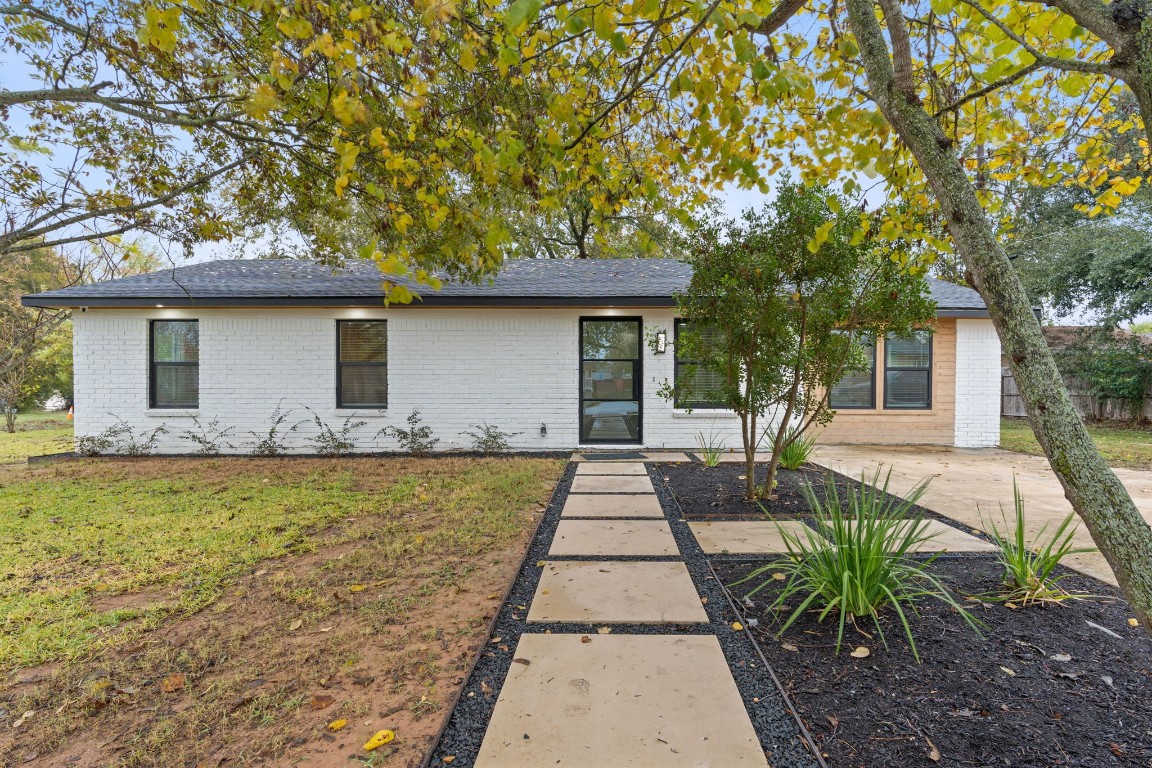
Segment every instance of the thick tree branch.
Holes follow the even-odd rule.
[[[1066,71],[1074,71],[1092,74],[1117,76],[1113,66],[1110,62],[1091,62],[1067,59],[1047,55],[1030,44],[1018,33],[985,8],[976,0],[959,0],[977,11],[987,20],[994,25],[1004,34],[1019,45],[1036,60],[1036,64],[1045,67]]]

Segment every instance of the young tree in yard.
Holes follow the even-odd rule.
[[[888,332],[904,337],[933,319],[933,310],[920,269],[903,269],[891,246],[867,237],[869,219],[824,187],[785,183],[762,213],[746,212],[740,221],[702,228],[689,248],[688,260],[695,270],[689,288],[677,297],[680,314],[689,322],[677,341],[679,354],[710,375],[701,378],[717,383],[714,392],[690,392],[697,377],[690,374],[665,388],[666,396],[686,395],[724,404],[740,415],[746,468],[747,498],[773,496],[781,451],[812,426],[826,423],[834,417],[826,394],[842,376],[865,366],[860,340]],[[755,485],[755,454],[768,411],[776,418],[763,429],[771,448],[765,483],[758,490]]]

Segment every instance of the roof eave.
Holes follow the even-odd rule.
[[[222,296],[212,297],[99,297],[31,295],[22,297],[21,302],[26,307],[67,309],[84,308],[132,308],[181,307],[219,308],[274,307],[384,307],[383,296],[235,297]],[[389,308],[434,307],[542,308],[557,307],[641,307],[664,308],[675,306],[675,300],[670,297],[620,296],[586,297],[538,297],[528,296],[506,297],[445,296],[425,295],[408,305],[394,304]]]

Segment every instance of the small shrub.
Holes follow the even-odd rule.
[[[786,434],[784,443],[779,458],[779,465],[785,469],[794,470],[801,468],[809,459],[815,447],[815,438],[806,436],[794,429],[790,429]]]
[[[231,443],[224,439],[231,435],[235,428],[231,427],[221,428],[219,417],[215,418],[203,425],[197,417],[193,416],[194,429],[185,429],[178,437],[199,446],[191,452],[196,455],[217,455],[221,453],[223,446],[230,450],[236,447]]]
[[[284,430],[283,426],[293,411],[283,411],[278,403],[271,416],[268,431],[263,433],[253,431],[249,432],[256,440],[250,453],[255,456],[275,456],[283,454],[286,450],[286,435],[296,431],[302,422],[298,422]]]
[[[1002,593],[990,597],[1027,606],[1033,603],[1053,603],[1068,599],[1087,597],[1066,592],[1058,585],[1068,574],[1053,576],[1054,571],[1064,557],[1071,553],[1092,551],[1088,548],[1074,548],[1072,542],[1075,531],[1075,513],[1070,513],[1048,536],[1048,523],[1041,527],[1030,548],[1025,539],[1025,509],[1023,499],[1014,478],[1014,523],[1010,523],[1001,504],[1001,517],[1005,527],[1004,533],[992,519],[986,523],[990,536],[998,548],[998,556],[1003,569]]]
[[[96,435],[85,435],[76,437],[74,450],[78,455],[91,457],[114,452],[113,447],[118,443],[121,436],[129,427],[125,422],[121,421],[116,424],[107,428]]]
[[[167,434],[170,430],[162,424],[149,431],[142,432],[138,438],[133,427],[123,422],[125,429],[122,433],[122,439],[117,447],[117,453],[129,456],[143,456],[152,454],[156,443],[161,435]]]
[[[311,409],[305,407],[311,415],[318,430],[317,434],[307,439],[316,447],[316,453],[325,456],[343,456],[351,454],[356,445],[351,438],[351,434],[357,429],[366,425],[366,421],[353,421],[357,414],[352,414],[346,418],[341,426],[337,429],[327,424]]]
[[[825,500],[821,500],[808,482],[801,487],[819,527],[826,533],[830,542],[816,530],[805,529],[801,536],[777,524],[788,556],[755,570],[737,583],[763,579],[749,594],[754,594],[775,581],[770,574],[784,573],[784,586],[771,605],[773,611],[795,606],[783,623],[777,636],[782,635],[806,610],[815,609],[821,622],[832,613],[838,614],[836,653],[841,648],[846,622],[868,616],[886,648],[887,643],[878,620],[878,613],[890,604],[901,622],[916,661],[920,661],[907,614],[916,612],[916,601],[925,597],[941,600],[957,610],[973,629],[979,628],[977,620],[962,608],[937,578],[925,570],[933,558],[921,563],[907,557],[917,545],[931,538],[926,533],[926,521],[909,513],[926,488],[927,481],[916,486],[905,500],[888,496],[891,469],[881,485],[878,469],[870,485],[862,474],[860,488],[850,489],[843,500],[832,476],[825,479]]]
[[[75,453],[84,456],[94,456],[112,453],[129,456],[142,456],[151,454],[160,436],[169,433],[167,426],[162,424],[149,431],[142,432],[138,437],[131,424],[114,414],[108,414],[119,421],[94,436],[86,435],[75,438]]]
[[[408,427],[386,426],[377,433],[396,438],[403,450],[416,456],[424,455],[431,451],[440,440],[432,437],[432,431],[430,427],[421,423],[420,410],[415,408],[406,420]]]
[[[510,450],[508,439],[523,433],[521,432],[504,432],[483,420],[480,424],[472,424],[473,430],[466,430],[460,434],[471,436],[473,443],[473,450],[487,454],[506,452]]]
[[[724,452],[724,437],[717,438],[714,432],[710,432],[706,438],[703,432],[699,432],[697,436],[700,457],[706,467],[714,467],[719,464]]]

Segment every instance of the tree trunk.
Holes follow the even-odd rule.
[[[1012,370],[1036,436],[1071,503],[1115,573],[1121,589],[1145,629],[1152,635],[1152,529],[1143,519],[1122,484],[1097,450],[1075,409],[1047,345],[1022,284],[1005,253],[950,142],[922,106],[912,82],[906,27],[894,0],[881,0],[892,45],[891,55],[872,0],[847,0],[850,25],[860,47],[871,94],[896,132],[916,157],[948,222],[949,232],[988,308]]]
[[[750,439],[751,429],[749,421],[752,416],[746,408],[740,413],[746,472],[746,483],[745,496],[747,500],[751,500],[755,498],[754,481],[754,475],[755,461],[754,446],[751,450],[748,446],[753,445]]]
[[[6,431],[9,433],[15,433],[16,429],[16,419],[17,415],[15,409],[6,407],[5,410],[5,421]]]

